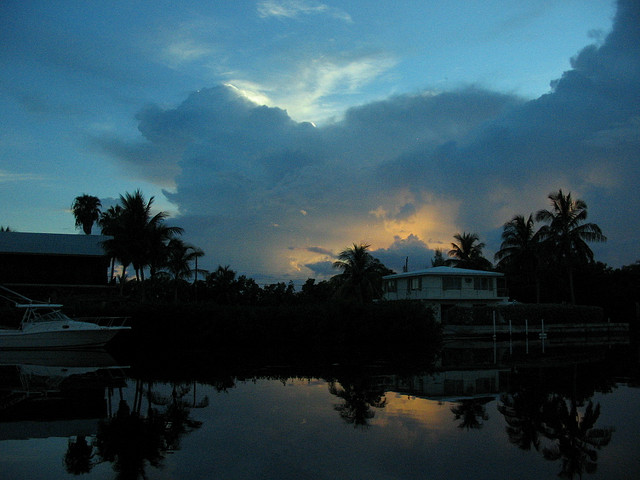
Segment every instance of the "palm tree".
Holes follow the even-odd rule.
[[[447,253],[451,258],[446,261],[447,264],[458,268],[484,270],[490,270],[492,267],[491,263],[482,255],[482,250],[486,245],[479,241],[479,236],[475,233],[469,233],[465,232],[461,234],[458,233],[454,235],[454,239],[458,240],[458,244],[451,243],[452,249]]]
[[[146,232],[147,236],[146,241],[147,241],[148,255],[147,259],[151,276],[155,275],[159,267],[165,263],[171,253],[168,248],[171,241],[175,240],[175,236],[183,233],[183,229],[179,227],[165,225],[162,221],[157,221],[155,217],[151,219]]]
[[[122,211],[120,218],[120,233],[121,239],[130,255],[130,259],[136,272],[136,278],[144,281],[144,267],[151,266],[154,274],[159,263],[164,245],[175,235],[182,234],[183,229],[179,227],[171,227],[163,224],[168,215],[165,211],[152,216],[151,212],[154,196],[147,202],[139,189],[134,194],[127,193],[120,196]]]
[[[101,203],[99,198],[85,194],[76,197],[71,207],[75,220],[75,224],[76,228],[81,227],[86,235],[90,235],[94,223],[99,220]]]
[[[539,263],[539,236],[534,227],[533,214],[526,218],[522,215],[515,215],[510,221],[504,224],[500,249],[493,258],[497,261],[497,268],[518,277],[525,279],[525,285],[530,287],[532,275],[536,286],[536,300],[539,304],[540,293],[538,273]]]
[[[111,259],[111,263],[110,282],[114,277],[115,263],[116,259],[120,261],[123,266],[123,276],[127,266],[131,263],[130,256],[126,250],[126,246],[122,241],[122,224],[121,220],[122,210],[121,206],[118,205],[109,207],[106,211],[101,214],[98,224],[101,228],[102,234],[113,237],[103,242],[103,247]]]
[[[548,198],[551,200],[552,210],[539,210],[536,215],[536,220],[547,223],[539,231],[541,241],[545,243],[551,251],[555,261],[566,270],[568,275],[571,303],[575,304],[575,297],[573,275],[573,268],[576,263],[592,263],[594,258],[593,253],[586,242],[606,242],[606,237],[602,232],[599,226],[593,223],[583,223],[587,217],[587,205],[583,200],[571,198],[571,193],[564,195],[561,189],[557,192],[549,194]]]
[[[434,256],[431,261],[431,266],[434,267],[442,266],[446,265],[446,261],[444,258],[442,250],[438,248],[434,250]]]
[[[203,251],[192,246],[186,244],[180,239],[174,238],[169,241],[166,250],[166,256],[164,265],[164,269],[168,271],[172,278],[174,285],[174,298],[177,302],[178,294],[178,284],[180,280],[184,280],[192,276],[195,270],[191,268],[191,262],[195,261],[200,257],[204,255]]]
[[[334,262],[333,267],[343,272],[333,277],[338,281],[339,285],[337,292],[338,296],[353,298],[359,303],[369,302],[381,295],[382,291],[382,276],[393,272],[388,269],[368,252],[370,245],[366,244],[362,244],[358,245],[354,243],[353,246],[342,251],[338,256],[338,260]]]
[[[231,304],[238,296],[240,292],[240,284],[239,279],[236,281],[236,272],[231,269],[229,265],[223,266],[219,265],[216,270],[207,275],[206,280],[207,285],[213,291],[213,295],[217,302],[224,304]]]

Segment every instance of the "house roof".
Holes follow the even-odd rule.
[[[101,256],[106,255],[101,243],[112,237],[101,235],[66,234],[31,233],[15,232],[0,232],[0,254],[6,253],[23,254],[75,255],[96,256]]]
[[[389,275],[383,277],[383,279],[392,279],[409,277],[440,276],[481,276],[500,277],[504,274],[497,272],[487,271],[466,269],[442,266],[425,269]]]

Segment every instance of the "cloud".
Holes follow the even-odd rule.
[[[17,182],[25,182],[40,181],[46,178],[38,174],[28,173],[24,174],[18,173],[14,173],[3,170],[0,169],[0,183]]]
[[[410,234],[407,238],[395,237],[393,243],[387,248],[382,248],[372,251],[372,255],[379,260],[386,266],[400,273],[406,264],[410,270],[417,270],[430,267],[434,253],[434,249],[429,248],[425,242],[421,240],[416,235]]]
[[[266,0],[258,3],[258,12],[261,17],[265,18],[269,17],[292,18],[297,18],[303,15],[318,15],[316,14],[328,15],[334,18],[350,23],[352,22],[351,16],[343,10],[317,2],[301,0]]]
[[[271,81],[262,81],[247,80],[247,77],[255,76],[253,72],[242,73],[238,72],[225,83],[236,89],[248,99],[263,105],[273,106],[280,105],[294,119],[321,122],[338,117],[344,113],[342,107],[345,97],[357,96],[362,88],[393,68],[398,61],[386,52],[376,51],[336,53],[313,53],[310,57],[306,56],[283,67],[287,74],[274,77],[270,75]],[[284,82],[288,88],[281,88]]]
[[[573,58],[572,68],[555,81],[551,92],[529,102],[512,95],[471,87],[453,91],[400,95],[349,109],[339,120],[318,126],[296,121],[282,108],[257,104],[240,90],[223,85],[192,93],[176,108],[149,107],[138,113],[139,129],[144,138],[135,148],[147,149],[152,164],[142,162],[122,143],[102,144],[104,148],[153,177],[163,171],[173,177],[175,191],[165,195],[180,208],[181,216],[177,219],[187,232],[188,240],[205,250],[210,265],[223,264],[255,277],[272,275],[279,281],[331,275],[332,253],[361,241],[371,244],[374,253],[389,267],[399,271],[408,255],[411,269],[428,267],[435,248],[447,249],[455,232],[476,232],[487,245],[486,256],[490,259],[499,246],[502,224],[514,216],[548,208],[546,194],[561,188],[588,202],[591,221],[599,224],[610,240],[605,246],[593,245],[597,258],[614,265],[636,261],[639,228],[637,184],[640,174],[640,46],[637,2],[620,2],[613,30],[600,44],[586,47]]]

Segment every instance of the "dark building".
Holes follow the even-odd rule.
[[[103,242],[111,237],[95,235],[0,232],[0,284],[9,285],[51,285],[80,286],[101,286],[107,284],[108,276],[109,259],[102,246]]]

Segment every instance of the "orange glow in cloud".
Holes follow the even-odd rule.
[[[450,237],[459,230],[455,222],[457,217],[461,202],[456,200],[448,199],[439,199],[427,194],[419,198],[408,192],[400,194],[385,206],[380,206],[375,210],[371,212],[382,221],[382,229],[380,233],[381,244],[377,247],[389,247],[396,237],[405,238],[412,234],[427,244],[430,249],[442,248],[443,244],[447,247]],[[402,214],[402,209],[410,205],[409,214]]]
[[[455,199],[437,198],[426,193],[418,197],[412,193],[404,191],[387,199],[368,215],[357,216],[347,213],[331,218],[317,218],[306,208],[301,215],[290,218],[288,228],[292,233],[291,244],[277,247],[268,261],[273,263],[274,270],[285,268],[286,274],[296,277],[313,274],[305,265],[323,262],[334,262],[338,253],[354,244],[365,243],[370,245],[372,250],[389,247],[399,238],[404,239],[412,235],[417,237],[432,249],[440,248],[447,251],[451,237],[461,229],[456,223],[461,202]],[[306,237],[297,237],[297,232],[306,232]],[[308,247],[321,247],[321,251]],[[312,223],[312,231],[308,229]]]

